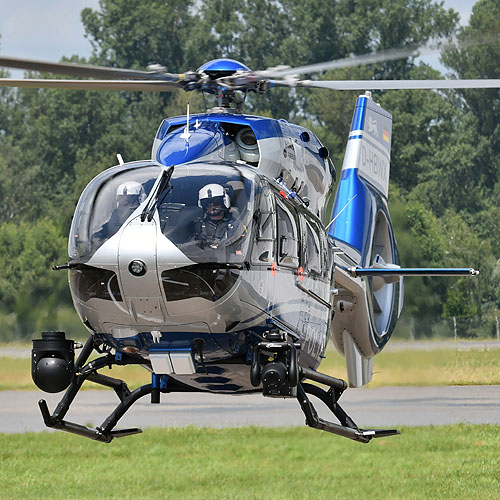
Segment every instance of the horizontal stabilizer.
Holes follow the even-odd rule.
[[[342,268],[354,277],[363,276],[382,276],[386,277],[413,276],[475,276],[479,274],[479,271],[472,268],[403,268],[386,265],[372,268],[358,268],[360,267]],[[389,282],[392,280],[385,280]]]

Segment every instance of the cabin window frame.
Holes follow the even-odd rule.
[[[276,251],[277,231],[276,206],[272,189],[267,185],[261,184],[259,199],[259,205],[254,215],[255,235],[255,240],[250,254],[251,263],[255,265],[271,265],[274,260]],[[267,252],[268,256],[265,261],[263,256]]]
[[[322,247],[321,238],[319,234],[320,230],[317,224],[303,214],[301,214],[302,236],[301,256],[303,264],[304,270],[308,273],[318,276],[322,276],[323,256],[324,252]],[[314,246],[312,248],[311,242]]]
[[[300,249],[301,237],[299,229],[299,222],[297,213],[293,207],[276,197],[276,209],[277,237],[276,256],[278,266],[294,269],[298,268],[300,264]],[[286,217],[284,221],[288,220],[290,223],[286,231],[283,230],[283,225],[280,218],[279,211],[280,209]],[[292,255],[290,255],[289,249],[292,249]],[[291,232],[289,230],[291,226]],[[282,234],[286,232],[288,234]],[[286,244],[286,250],[284,247]]]

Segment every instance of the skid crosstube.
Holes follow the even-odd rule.
[[[75,376],[55,410],[51,415],[45,400],[41,399],[38,404],[45,424],[48,427],[83,436],[101,442],[110,443],[113,439],[141,433],[142,429],[136,428],[113,430],[120,419],[136,401],[146,395],[158,392],[160,389],[151,384],[147,384],[131,391],[123,380],[100,374],[96,371],[107,366],[133,364],[145,364],[144,360],[130,356],[122,355],[118,357],[109,353],[84,365],[95,347],[94,340],[91,335],[82,350],[75,364]],[[82,385],[87,380],[113,389],[121,401],[114,410],[99,427],[94,429],[80,424],[63,420]],[[169,384],[161,387],[161,392],[183,392],[193,390],[171,380]]]
[[[310,427],[328,432],[360,442],[367,443],[374,438],[385,437],[400,434],[399,430],[391,429],[360,429],[339,404],[338,400],[347,386],[345,381],[305,368],[301,368],[301,381],[297,387],[297,399],[306,418],[306,424]],[[313,405],[307,396],[307,393],[313,395],[322,401],[332,412],[339,419],[340,424],[333,423],[318,417],[317,413]],[[318,386],[302,382],[306,378],[330,386],[330,390],[326,391]]]
[[[141,433],[142,429],[136,428],[113,430],[121,418],[137,400],[150,393],[153,404],[159,402],[159,392],[189,392],[198,390],[169,379],[168,384],[147,384],[131,391],[123,380],[103,375],[96,371],[107,366],[133,364],[145,364],[143,359],[125,355],[117,356],[108,353],[103,356],[85,364],[95,347],[94,338],[90,336],[75,364],[75,375],[59,404],[51,415],[45,400],[41,399],[38,404],[45,424],[48,427],[83,436],[101,442],[110,443],[113,439]],[[297,386],[297,399],[306,418],[306,425],[360,442],[367,443],[372,439],[400,434],[396,429],[360,429],[337,402],[347,386],[345,381],[306,368],[300,367],[300,381]],[[80,424],[63,420],[85,379],[113,389],[121,401],[102,424],[94,429]],[[320,418],[306,393],[313,395],[322,401],[332,412],[341,423],[337,424]],[[327,391],[315,385],[305,383],[306,378],[331,387]]]

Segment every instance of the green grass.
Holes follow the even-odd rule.
[[[500,349],[475,349],[467,350],[441,349],[430,351],[402,350],[398,351],[384,351],[374,358],[374,374],[372,380],[367,387],[372,388],[390,385],[397,386],[474,385],[495,385],[500,384]],[[346,379],[347,375],[344,358],[332,349],[328,349],[326,358],[322,363],[319,370],[337,377]]]
[[[442,349],[431,351],[403,350],[399,351],[384,351],[374,359],[374,377],[367,387],[372,388],[390,385],[402,386],[461,385],[500,385],[500,349],[475,349],[462,351],[454,349]],[[14,359],[3,357],[0,361],[0,390],[16,390],[35,389],[31,376],[30,359]],[[105,368],[100,373],[122,378],[133,388],[150,382],[150,373],[139,366],[128,366],[124,367],[114,367],[111,371]],[[347,378],[344,358],[333,349],[329,348],[319,370],[328,374],[341,378]],[[82,388],[89,389],[103,388],[87,381]]]
[[[402,435],[373,441],[366,445],[305,428],[276,429],[260,428],[227,429],[223,430],[194,428],[147,430],[144,434],[115,441],[109,445],[62,433],[0,435],[0,499],[92,499],[96,498],[175,499],[440,499],[498,498],[500,489],[500,426],[455,425],[455,426],[404,429]]]
[[[0,357],[0,390],[38,390],[31,378],[31,360],[4,357]],[[107,368],[100,370],[101,374],[125,379],[131,389],[132,389],[151,382],[151,376],[150,372],[138,365],[132,365],[130,366],[115,366],[111,371]],[[110,390],[100,385],[88,381],[83,385],[83,389],[99,389]]]

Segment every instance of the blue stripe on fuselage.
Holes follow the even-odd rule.
[[[332,219],[338,215],[338,217],[329,229],[329,233],[335,240],[339,240],[345,243],[359,251],[364,256],[368,249],[370,223],[372,216],[371,195],[366,185],[359,177],[357,169],[348,169],[343,171],[339,185],[332,213]],[[340,215],[337,214],[345,207]]]

